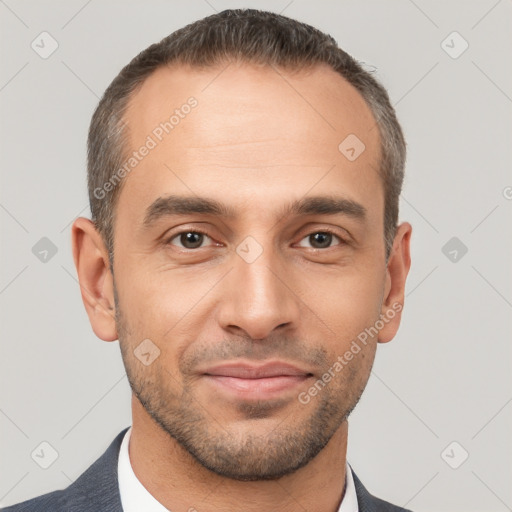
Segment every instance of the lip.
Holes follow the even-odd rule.
[[[312,376],[310,372],[288,363],[280,361],[274,361],[259,365],[236,362],[226,363],[209,368],[202,372],[203,377],[218,390],[240,399],[251,400],[266,400],[277,398],[294,390]]]
[[[261,365],[247,364],[234,362],[221,364],[207,369],[202,373],[213,376],[221,376],[238,378],[243,379],[255,379],[270,378],[284,376],[303,376],[310,375],[310,373],[291,364],[279,361],[274,361]]]

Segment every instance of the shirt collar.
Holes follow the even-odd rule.
[[[142,484],[133,471],[129,457],[129,452],[128,448],[132,427],[130,427],[124,436],[120,449],[118,463],[118,477],[119,487],[122,505],[124,512],[138,512],[143,509],[146,512],[171,512],[157,500],[153,496]],[[356,491],[351,469],[348,463],[346,465],[346,484],[344,497],[340,506],[337,512],[358,512],[358,505]]]

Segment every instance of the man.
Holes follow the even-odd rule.
[[[228,10],[195,22],[143,51],[112,81],[94,114],[89,133],[88,180],[92,219],[78,218],[72,228],[74,258],[86,310],[96,336],[108,342],[118,339],[132,393],[133,425],[119,434],[105,453],[69,487],[5,509],[9,511],[288,511],[293,510],[358,512],[403,510],[370,495],[346,461],[348,417],[358,401],[369,378],[378,342],[390,342],[399,326],[410,259],[411,225],[397,222],[406,146],[386,91],[328,36],[309,26],[276,14],[252,10]]]

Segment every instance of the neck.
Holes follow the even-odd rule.
[[[135,474],[144,487],[164,506],[171,510],[203,510],[228,512],[242,510],[250,512],[266,509],[278,512],[303,509],[313,512],[338,511],[344,492],[348,425],[345,421],[320,453],[304,467],[289,475],[270,481],[241,482],[220,476],[203,467],[150,417],[137,399],[132,395],[132,408],[133,422],[129,448],[130,462]]]

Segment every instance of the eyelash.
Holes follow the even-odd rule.
[[[305,238],[317,233],[326,233],[334,236],[339,239],[340,243],[338,244],[339,246],[348,244],[348,242],[336,232],[334,230],[328,228],[312,231],[301,238],[301,242]],[[172,245],[171,241],[185,233],[195,233],[202,234],[210,238],[211,238],[206,231],[198,228],[188,229],[180,231],[174,234],[163,243],[166,245]],[[323,248],[314,248],[312,247],[308,249],[319,251],[325,251],[333,247]],[[190,252],[203,248],[204,247],[200,247],[195,249],[179,248],[183,251]]]

